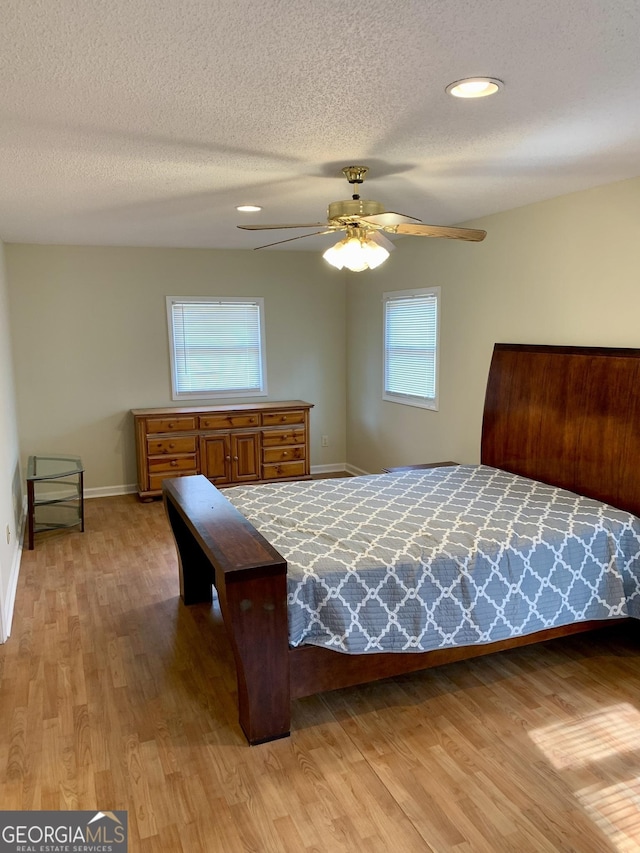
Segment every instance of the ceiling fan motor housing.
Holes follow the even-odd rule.
[[[356,221],[362,217],[370,216],[385,212],[384,205],[379,202],[360,199],[349,199],[329,203],[327,214],[330,224]]]

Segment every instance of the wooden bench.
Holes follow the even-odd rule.
[[[290,703],[286,584],[287,565],[285,560],[246,520],[203,475],[163,480],[163,499],[178,551],[181,597],[186,605],[212,601],[212,586],[216,587],[223,617],[235,658],[238,688],[239,721],[249,743],[254,744],[290,735]]]

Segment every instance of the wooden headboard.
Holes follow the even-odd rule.
[[[481,461],[486,464],[586,495],[640,515],[640,349],[627,349],[507,344],[495,344],[488,380],[482,430]]]

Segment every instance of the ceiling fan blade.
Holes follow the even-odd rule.
[[[342,230],[338,228],[330,228],[326,230],[311,233],[311,234],[300,235],[296,237],[290,238],[256,247],[255,246],[255,250],[257,250],[269,247],[296,240],[318,235],[322,235],[332,233],[337,230]]]
[[[289,224],[267,225],[238,225],[237,228],[244,230],[264,230],[275,229],[298,228],[309,228],[326,227],[327,223],[317,223],[301,224]]]
[[[413,217],[389,211],[379,214],[375,214],[370,216],[362,217],[361,221],[373,225],[383,227],[397,225],[404,223],[417,222],[421,222],[421,220]]]
[[[381,231],[374,231],[368,234],[368,239],[383,247],[389,252],[393,251],[395,248],[395,244],[383,235],[385,234]]]
[[[400,224],[388,229],[391,233],[393,233],[417,236],[436,237],[440,237],[478,242],[484,240],[487,231],[481,230],[448,226],[443,226],[420,224]]]

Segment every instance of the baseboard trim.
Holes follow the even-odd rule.
[[[18,524],[17,541],[18,545],[14,553],[7,589],[7,596],[0,611],[0,644],[6,642],[11,633],[12,622],[15,604],[19,574],[22,556],[26,519],[26,512],[24,507]]]
[[[137,484],[130,484],[125,485],[85,488],[84,491],[84,498],[87,499],[114,496],[137,493]]]
[[[318,465],[312,465],[310,468],[310,474],[315,475],[347,471],[346,463],[330,463],[332,464]]]
[[[137,493],[138,489],[136,484],[122,484],[124,485],[100,487],[85,488],[84,495],[85,499],[124,495]],[[368,474],[368,472],[343,462],[341,463],[333,463],[322,465],[312,465],[310,471],[312,475],[341,472],[345,472],[355,476]]]
[[[354,476],[365,476],[371,473],[364,470],[349,464],[345,464],[344,469],[346,472]]]

